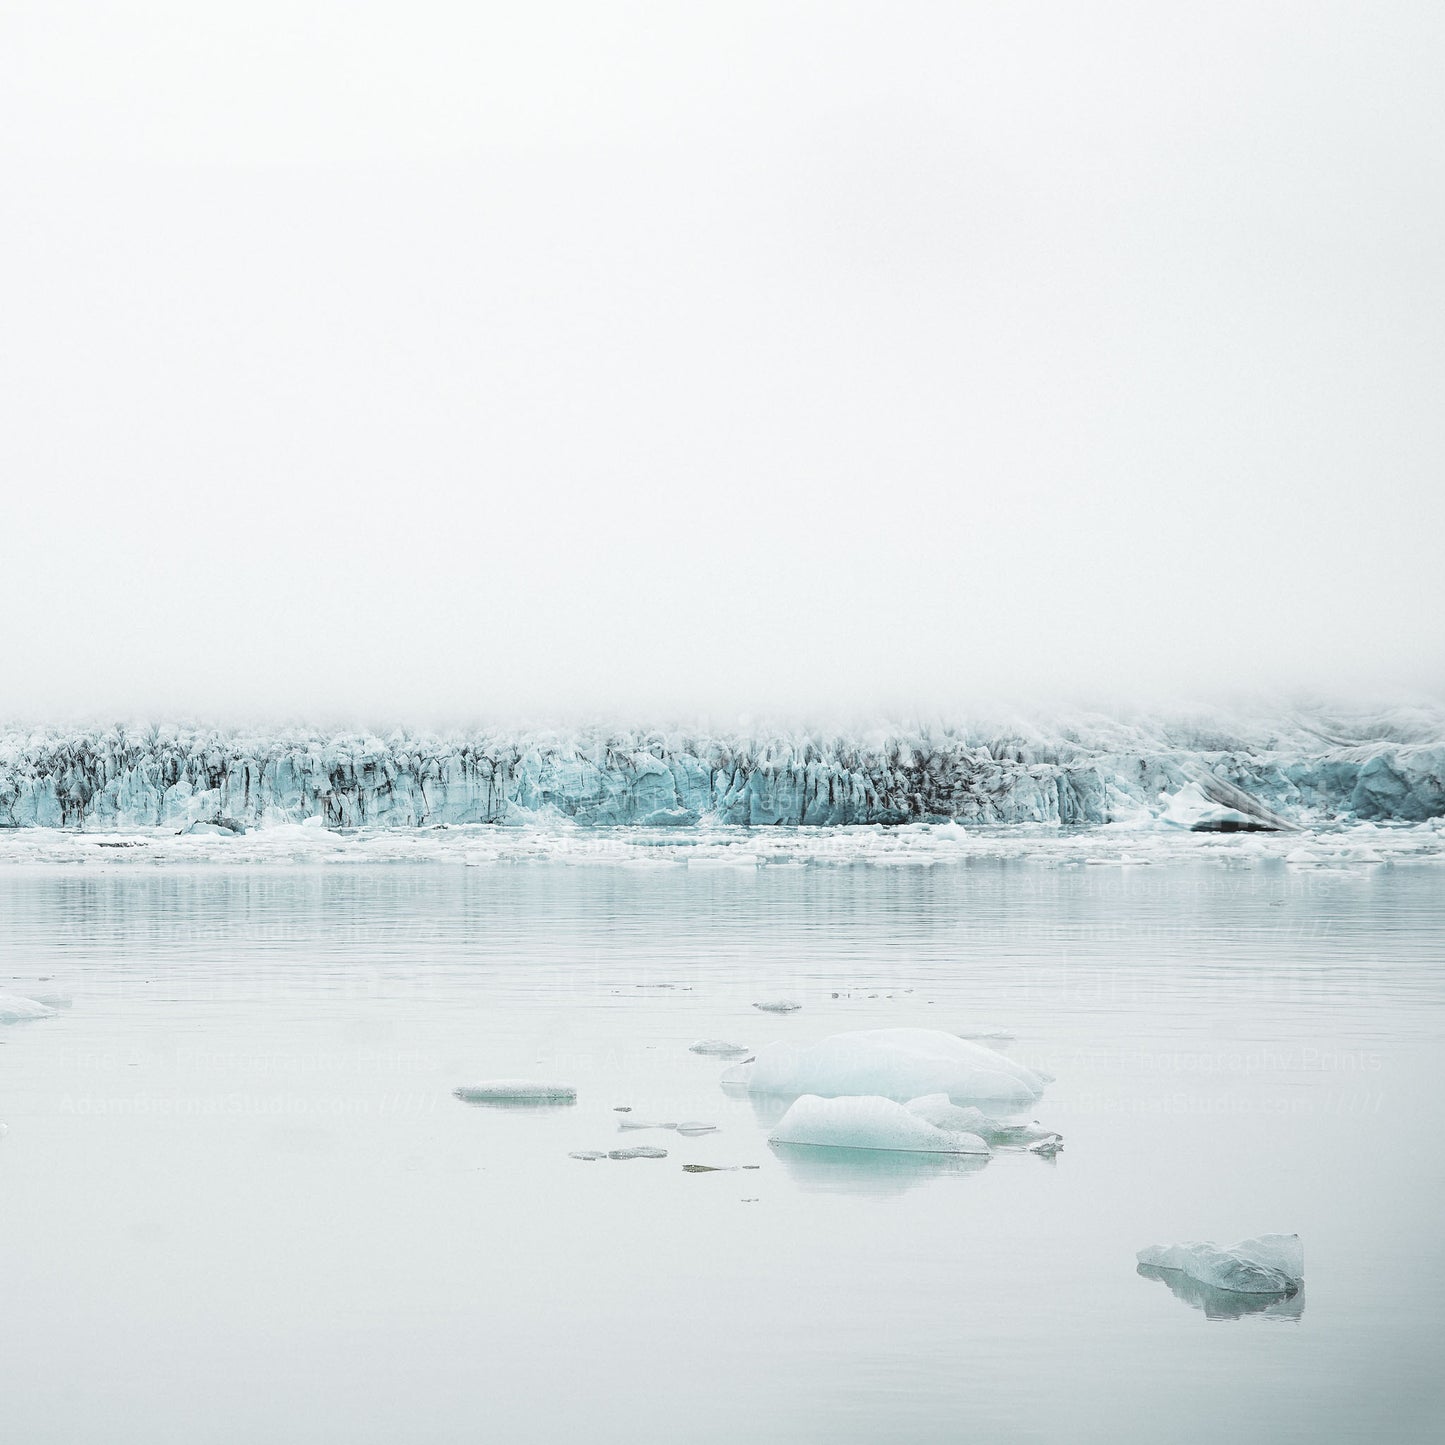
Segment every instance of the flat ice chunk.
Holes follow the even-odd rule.
[[[837,1147],[857,1149],[950,1154],[990,1154],[988,1144],[976,1135],[943,1131],[921,1119],[895,1101],[879,1096],[823,1098],[809,1093],[794,1101],[768,1137],[771,1143]]]
[[[635,1146],[609,1151],[608,1158],[615,1160],[628,1160],[637,1158],[660,1159],[667,1157],[667,1150],[649,1146]]]
[[[470,1102],[525,1103],[576,1103],[577,1092],[574,1086],[517,1079],[497,1079],[459,1087],[454,1092],[457,1098]]]
[[[790,1000],[773,1000],[773,1001],[754,1002],[753,1007],[760,1010],[775,1013],[790,1013],[801,1009],[803,1004]]]
[[[1171,1246],[1154,1245],[1137,1252],[1138,1263],[1153,1270],[1177,1271],[1212,1288],[1252,1294],[1284,1293],[1297,1290],[1303,1281],[1303,1249],[1299,1234],[1270,1234],[1248,1239],[1225,1249],[1210,1242],[1188,1242]]]
[[[36,1000],[15,995],[0,993],[0,1022],[5,1024],[28,1021],[52,1016],[56,1010]]]
[[[683,1121],[676,1126],[677,1133],[686,1137],[696,1137],[717,1131],[718,1125],[709,1122],[697,1121]]]
[[[704,1039],[696,1042],[690,1046],[690,1051],[702,1055],[721,1057],[736,1057],[747,1053],[748,1049],[725,1040],[717,1039]]]
[[[906,1107],[918,1117],[946,1131],[972,1133],[984,1139],[993,1148],[1023,1149],[1047,1155],[1055,1154],[1062,1146],[1062,1136],[1035,1123],[1012,1123],[989,1117],[976,1107],[954,1105],[947,1094],[934,1094],[910,1101]]]
[[[898,1028],[838,1033],[808,1047],[780,1042],[762,1048],[750,1066],[737,1065],[724,1076],[724,1082],[745,1083],[752,1092],[796,1096],[810,1093],[822,1096],[878,1095],[902,1104],[926,1095],[944,1093],[955,1103],[986,1103],[1010,1112],[1031,1106],[1043,1093],[1044,1081],[1033,1071],[984,1045],[937,1030]]]
[[[660,1129],[675,1130],[679,1127],[677,1122],[663,1122],[627,1117],[623,1117],[618,1122],[619,1129],[624,1131]]]

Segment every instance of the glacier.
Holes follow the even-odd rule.
[[[1101,825],[1277,830],[1356,822],[1409,823],[1445,817],[1445,710],[1415,708],[1362,717],[1315,715],[1125,719],[1089,714],[1052,721],[820,730],[494,729],[441,733],[134,725],[0,729],[0,828],[112,829],[166,827],[233,835],[259,827],[311,823],[335,830],[563,821],[581,827],[837,826],[923,823]]]

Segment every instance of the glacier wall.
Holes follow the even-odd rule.
[[[1093,716],[1052,724],[881,729],[865,734],[789,731],[753,735],[593,728],[567,732],[486,731],[440,734],[151,726],[0,731],[0,827],[125,827],[230,820],[251,827],[318,817],[331,827],[503,823],[561,816],[582,825],[842,825],[947,820],[985,824],[1032,823],[1095,824],[1148,818],[1162,799],[1195,782],[1216,802],[1267,821],[1315,825],[1341,819],[1419,821],[1445,814],[1445,718],[1417,711],[1362,721],[1291,717],[1279,722],[1124,721]]]

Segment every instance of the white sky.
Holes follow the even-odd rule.
[[[1445,664],[1445,5],[1421,4],[535,4],[8,3],[0,6],[0,712],[364,712],[402,718],[571,710],[927,709],[1066,690],[1116,694],[1443,686]]]

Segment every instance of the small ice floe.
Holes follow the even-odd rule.
[[[984,1139],[992,1148],[1025,1150],[1049,1158],[1063,1147],[1062,1135],[1044,1128],[1036,1122],[1014,1123],[991,1118],[975,1107],[954,1105],[946,1094],[939,1093],[912,1100],[906,1106],[910,1113],[945,1131],[970,1133]]]
[[[693,1163],[682,1165],[683,1172],[694,1173],[727,1172],[754,1171],[760,1169],[761,1165],[725,1166],[714,1166]]]
[[[812,1094],[825,1097],[876,1095],[901,1103],[943,1092],[953,1103],[990,1105],[1007,1113],[1029,1108],[1041,1097],[1046,1078],[987,1046],[940,1031],[908,1027],[838,1033],[807,1047],[778,1042],[760,1050],[751,1064],[737,1065],[723,1074],[724,1085],[743,1085],[754,1093],[793,1096]]]
[[[1303,1244],[1298,1234],[1270,1234],[1252,1238],[1226,1248],[1210,1242],[1187,1242],[1171,1246],[1153,1245],[1137,1252],[1139,1271],[1181,1274],[1211,1289],[1250,1295],[1286,1295],[1295,1293],[1303,1283]]]
[[[746,1054],[748,1049],[725,1040],[717,1039],[703,1039],[692,1044],[689,1051],[702,1055],[730,1058]]]
[[[792,1000],[773,1000],[753,1003],[753,1008],[772,1013],[783,1014],[794,1012],[802,1009],[802,1004]]]
[[[454,1092],[456,1097],[467,1102],[509,1104],[571,1104],[576,1102],[577,1092],[574,1086],[517,1079],[497,1079],[459,1087]]]
[[[609,1151],[607,1158],[614,1160],[647,1159],[661,1159],[667,1157],[668,1151],[664,1149],[647,1146],[637,1146]]]
[[[694,1137],[716,1131],[718,1126],[711,1123],[695,1121],[666,1122],[636,1119],[620,1119],[619,1129],[625,1131],[657,1129],[671,1130],[688,1137]]]
[[[11,994],[0,993],[0,1024],[10,1024],[29,1021],[54,1016],[55,1009],[38,1000]]]
[[[572,1159],[589,1162],[601,1160],[608,1157],[606,1151],[593,1150],[571,1151],[568,1156]]]
[[[989,1145],[978,1135],[942,1130],[915,1115],[898,1102],[879,1096],[824,1098],[812,1094],[796,1099],[769,1135],[769,1143],[925,1153],[990,1155]]]

